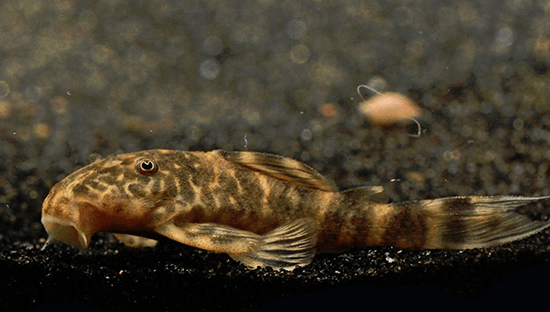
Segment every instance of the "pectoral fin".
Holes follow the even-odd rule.
[[[234,259],[250,267],[263,267],[267,266],[280,269],[291,270],[298,266],[305,266],[311,262],[316,252],[316,224],[314,220],[310,218],[304,218],[284,225],[262,235],[262,243],[255,248],[246,253],[232,253],[228,254]]]
[[[233,259],[242,263],[249,267],[266,266],[291,270],[297,266],[309,264],[315,255],[316,237],[316,222],[310,218],[304,218],[287,224],[261,235],[227,226],[213,223],[187,223],[180,226],[173,223],[165,223],[157,228],[156,232],[169,238],[184,244],[213,252],[229,254]]]

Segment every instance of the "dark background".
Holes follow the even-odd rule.
[[[405,251],[389,247],[357,250],[341,254],[317,256],[311,265],[291,272],[248,270],[223,255],[212,254],[170,242],[161,242],[155,249],[129,250],[106,234],[96,235],[89,249],[82,253],[61,244],[40,252],[46,234],[40,222],[40,206],[50,187],[69,173],[86,164],[91,153],[106,155],[155,148],[190,150],[258,150],[300,159],[334,180],[342,188],[364,185],[384,185],[393,202],[457,195],[550,195],[549,182],[550,101],[549,97],[550,5],[545,1],[295,1],[41,1],[0,1],[0,268],[0,308],[4,311],[27,311],[55,304],[80,304],[109,311],[242,310],[256,307],[283,310],[365,307],[379,301],[390,306],[413,303],[426,304],[439,297],[456,305],[460,298],[503,299],[542,299],[549,287],[550,230],[524,240],[489,249],[461,251]],[[382,91],[400,92],[412,98],[423,109],[421,138],[408,136],[417,130],[415,125],[378,128],[358,113],[357,85],[368,84]]]

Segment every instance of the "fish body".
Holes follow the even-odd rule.
[[[197,152],[166,150],[149,150],[102,158],[72,173],[53,187],[44,201],[42,209],[42,222],[49,235],[47,243],[60,241],[83,250],[87,247],[93,235],[98,232],[110,232],[130,247],[152,246],[159,237],[166,237],[184,244],[214,252],[227,253],[234,259],[250,267],[265,266],[287,269],[309,264],[316,253],[341,251],[354,247],[390,245],[399,248],[430,249],[463,249],[488,247],[520,239],[538,232],[550,225],[548,221],[533,220],[515,211],[517,207],[528,205],[549,205],[549,197],[477,196],[451,197],[411,202],[389,203],[382,187],[376,186],[339,191],[334,184],[310,167],[296,160],[276,155],[253,152],[233,152],[225,151]]]

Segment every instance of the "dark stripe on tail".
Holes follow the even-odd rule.
[[[469,197],[452,197],[450,198],[445,198],[442,202],[442,209],[447,216],[445,223],[442,229],[441,240],[444,244],[448,242],[451,245],[456,245],[463,244],[466,239],[465,235],[467,232],[468,224],[462,214],[472,210],[472,205]]]
[[[538,232],[550,226],[550,221],[533,220],[528,216],[517,211],[519,207],[536,207],[540,211],[550,206],[550,197],[544,197],[481,196],[470,196],[466,197],[454,197],[423,201],[420,209],[424,211],[427,218],[426,222],[436,229],[433,233],[440,232],[440,238],[432,237],[424,248],[433,249],[464,249],[489,247],[521,239]]]

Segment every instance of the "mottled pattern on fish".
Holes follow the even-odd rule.
[[[74,172],[53,187],[43,205],[43,223],[49,235],[48,242],[61,241],[82,249],[87,247],[93,234],[100,232],[112,232],[126,244],[135,246],[154,245],[153,241],[141,237],[156,238],[164,236],[188,245],[216,252],[228,253],[232,258],[252,267],[259,265],[290,269],[298,265],[307,265],[316,253],[340,251],[354,247],[389,245],[400,248],[451,249],[482,248],[520,239],[548,227],[550,222],[533,220],[515,211],[517,207],[528,205],[548,205],[548,197],[467,196],[388,204],[382,186],[365,187],[339,192],[333,183],[305,164],[289,158],[264,153],[215,151],[209,152],[194,152],[163,150],[151,150],[106,157]]]

